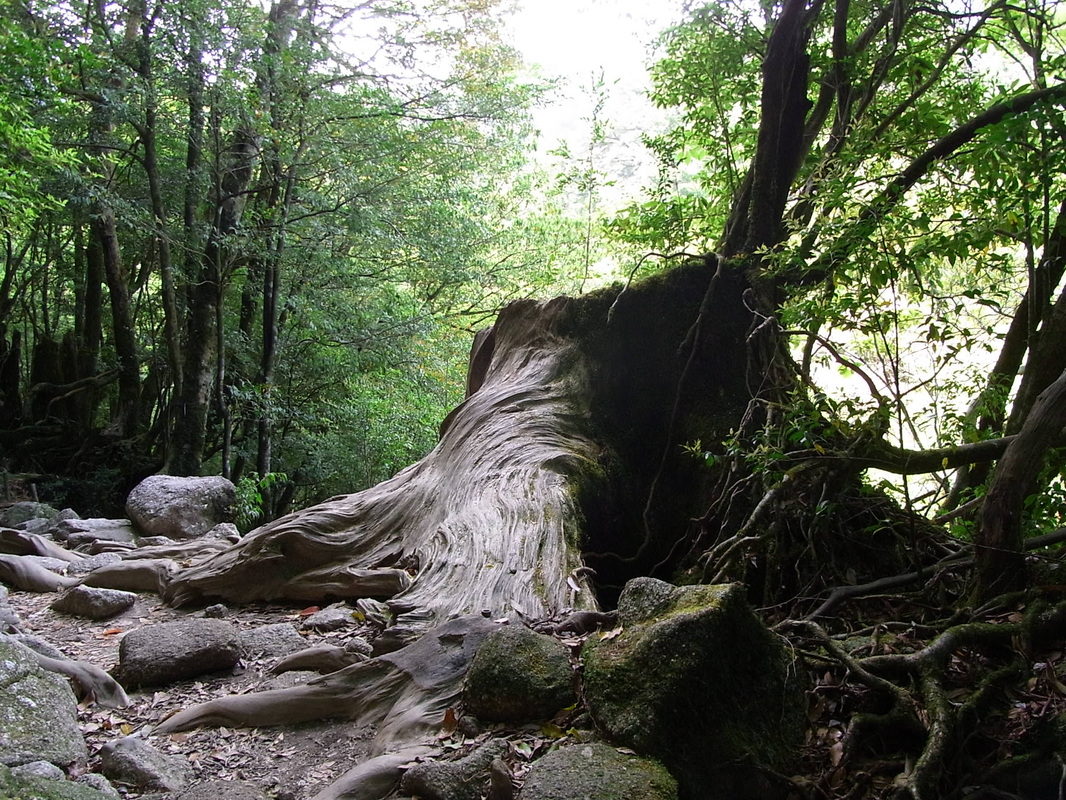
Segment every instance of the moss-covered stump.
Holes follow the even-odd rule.
[[[517,800],[677,800],[677,782],[662,765],[650,759],[620,753],[615,749],[600,742],[565,747],[547,754],[533,763]]]
[[[549,719],[560,710],[576,703],[572,671],[565,646],[557,640],[519,625],[508,625],[491,634],[479,648],[468,671],[464,688],[464,709],[482,721],[493,722],[517,722]]]
[[[629,581],[621,595],[618,612],[623,633],[611,639],[590,638],[585,647],[585,698],[595,722],[611,740],[661,760],[678,780],[681,800],[767,799],[785,795],[787,787],[772,774],[788,774],[805,732],[804,697],[786,652],[750,610],[738,585],[676,587],[648,577]]]

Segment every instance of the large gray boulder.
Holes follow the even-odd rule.
[[[480,720],[488,722],[519,722],[550,719],[560,710],[576,703],[572,671],[566,647],[553,637],[538,633],[521,625],[506,625],[489,635],[478,650],[467,673],[464,689],[464,709]]]
[[[215,672],[231,669],[240,658],[241,644],[237,629],[230,623],[219,619],[188,618],[178,621],[145,626],[127,633],[119,644],[119,662],[115,676],[125,687],[161,686]]]
[[[616,749],[601,743],[587,743],[560,748],[533,762],[517,800],[623,800],[674,800],[678,797],[676,781],[662,765],[650,759],[619,753]]]
[[[739,585],[676,587],[649,577],[628,582],[619,600],[618,614],[622,632],[614,638],[590,637],[585,646],[584,693],[592,718],[611,741],[660,760],[678,780],[681,800],[766,800],[787,795],[787,785],[767,776],[790,774],[805,734],[805,698],[788,653],[752,612]]]
[[[0,765],[13,766],[44,760],[60,766],[86,763],[87,749],[77,722],[77,701],[67,680],[59,675],[41,669],[31,653],[20,645],[0,636]]]
[[[233,522],[236,514],[236,493],[234,485],[227,479],[219,476],[209,477],[181,477],[158,475],[148,477],[134,488],[127,497],[126,506],[127,514],[143,534],[149,536],[164,536],[173,539],[189,539],[201,537],[220,523]]]

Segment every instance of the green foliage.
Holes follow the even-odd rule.
[[[983,127],[969,141],[932,161],[900,197],[888,188],[935,143],[966,126],[978,113],[1008,98],[1061,81],[1066,60],[1061,3],[971,4],[964,11],[944,4],[898,7],[856,2],[811,12],[809,99],[803,157],[791,186],[781,241],[751,257],[780,302],[772,311],[793,337],[794,351],[806,379],[819,388],[811,415],[798,408],[772,409],[776,442],[746,439],[732,446],[763,469],[789,449],[828,446],[815,426],[828,419],[839,434],[875,431],[900,446],[919,447],[1000,435],[1003,429],[976,424],[1009,400],[1010,383],[983,387],[1015,309],[1050,237],[1066,182],[1066,151],[1059,145],[1066,123],[1061,101],[1046,102]],[[660,164],[659,180],[647,199],[617,214],[607,229],[621,241],[667,252],[714,250],[724,245],[731,216],[750,212],[740,204],[755,154],[764,110],[761,65],[778,12],[768,6],[726,2],[693,6],[686,21],[662,34],[659,57],[652,70],[654,100],[675,114],[673,128],[647,141]],[[945,476],[935,476],[925,502],[934,508],[949,484]]]
[[[64,381],[102,376],[118,362],[107,294],[96,253],[96,219],[114,213],[121,279],[128,285],[148,431],[137,443],[147,459],[164,457],[177,381],[199,380],[206,368],[213,388],[205,433],[206,470],[231,471],[266,514],[282,487],[247,475],[287,475],[304,503],[371,484],[429,450],[438,421],[457,400],[469,334],[509,300],[572,289],[582,266],[574,248],[584,228],[528,165],[529,108],[544,88],[519,79],[519,57],[501,41],[497,3],[467,0],[412,5],[383,1],[335,6],[187,0],[151,8],[75,0],[37,1],[0,7],[0,216],[9,241],[0,284],[0,337],[20,332],[24,342],[69,339]],[[77,423],[95,431],[110,425],[116,385],[103,381]],[[203,368],[183,362],[183,351],[204,340],[217,342]],[[211,331],[198,331],[193,321],[206,302]],[[197,287],[211,284],[215,293],[206,300]]]
[[[236,523],[239,530],[243,533],[250,530],[263,519],[265,513],[268,509],[267,499],[271,490],[288,480],[288,476],[283,473],[269,473],[260,477],[256,472],[242,476],[235,485],[237,502]]]

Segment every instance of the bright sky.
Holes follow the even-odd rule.
[[[663,115],[645,99],[650,46],[658,32],[679,14],[679,0],[518,0],[518,12],[511,20],[513,42],[531,67],[539,68],[541,77],[560,79],[560,89],[552,106],[536,111],[534,119],[541,132],[541,152],[554,147],[564,138],[575,157],[584,155],[590,126],[587,120],[596,101],[589,90],[602,69],[608,98],[602,115],[609,121],[609,146],[604,167],[634,191],[654,174],[654,166],[639,140],[641,132],[648,132]]]

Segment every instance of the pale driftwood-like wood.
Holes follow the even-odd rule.
[[[87,662],[63,658],[55,658],[44,654],[16,638],[5,636],[7,640],[31,656],[42,669],[67,676],[73,681],[79,698],[88,699],[106,708],[124,708],[130,703],[124,689],[114,678],[95,665]]]
[[[71,551],[49,539],[36,534],[15,529],[0,527],[0,552],[18,555],[35,555],[53,558],[70,562],[82,561],[83,555]]]
[[[162,594],[172,574],[178,567],[177,563],[169,559],[146,558],[139,560],[127,560],[105,565],[88,574],[81,582],[84,586],[131,591],[140,591]]]
[[[272,674],[279,674],[289,671],[296,671],[303,670],[317,672],[323,674],[330,673],[367,660],[367,656],[349,651],[340,646],[325,644],[298,651],[284,658],[276,664],[270,670]]]
[[[57,574],[45,568],[28,558],[15,555],[0,555],[0,581],[18,590],[40,593],[55,592],[62,588],[68,588],[79,583],[78,579]]]
[[[165,593],[175,605],[218,597],[236,603],[282,599],[313,601],[364,596],[398,597],[415,610],[399,619],[422,627],[457,614],[488,610],[495,616],[516,612],[536,618],[572,605],[595,606],[589,590],[573,593],[566,577],[581,564],[576,544],[581,532],[575,477],[594,465],[600,449],[587,435],[589,393],[587,368],[577,346],[558,333],[555,325],[572,301],[562,298],[546,303],[520,302],[503,311],[494,329],[491,358],[482,348],[479,361],[488,363],[482,384],[445,422],[440,443],[426,458],[379,485],[360,493],[338,497],[283,518],[254,531],[237,544],[175,575]],[[419,565],[412,580],[396,565]]]
[[[409,646],[291,688],[222,697],[175,713],[155,728],[155,733],[172,733],[206,725],[238,727],[255,727],[297,723],[317,719],[344,718],[353,720],[356,726],[373,725],[377,728],[372,752],[376,755],[412,745],[439,731],[448,709],[457,706],[467,668],[483,639],[499,625],[480,616],[466,616],[441,624]]]

